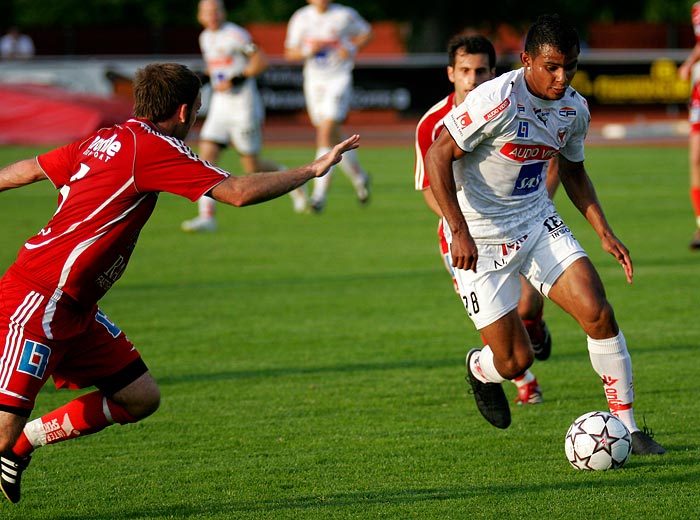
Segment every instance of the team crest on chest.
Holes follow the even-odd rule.
[[[562,127],[557,130],[557,138],[560,145],[564,144],[569,131],[569,127]]]
[[[546,127],[549,116],[549,110],[547,109],[543,109],[535,107],[533,109],[535,115]]]

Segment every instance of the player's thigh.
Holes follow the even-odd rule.
[[[136,348],[119,327],[106,316],[102,311],[98,310],[88,328],[78,336],[71,340],[70,347],[54,370],[54,380],[58,388],[83,388],[91,386],[97,386],[110,395],[140,376],[146,369]]]
[[[320,125],[322,121],[331,120],[339,123],[345,120],[349,110],[352,97],[352,77],[348,75],[342,75],[338,77],[321,80],[316,79],[306,81],[304,85],[304,93],[308,112],[313,124],[316,126]]]
[[[215,93],[212,98],[208,113],[200,131],[200,140],[209,141],[225,145],[230,142],[230,129],[232,125],[232,109],[231,102],[223,95]]]
[[[596,270],[588,257],[581,257],[568,267],[552,286],[549,292],[549,298],[575,319],[589,336],[596,338],[604,338],[616,335],[618,331],[612,309],[607,299],[603,284]]]
[[[586,257],[585,251],[575,238],[570,229],[556,212],[556,210],[543,217],[538,227],[533,229],[527,241],[532,240],[530,253],[522,266],[521,272],[535,289],[548,297],[552,286],[560,278],[567,268],[580,258]]]
[[[262,148],[262,131],[261,122],[252,120],[254,121],[243,121],[231,128],[231,142],[239,154],[247,156],[257,156],[260,152]],[[250,174],[253,170],[245,172]]]
[[[518,305],[518,313],[522,319],[535,320],[541,312],[543,307],[543,297],[539,291],[532,286],[525,276],[521,275],[521,294]]]

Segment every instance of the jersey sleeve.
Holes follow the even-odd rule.
[[[284,46],[287,49],[298,49],[301,45],[301,40],[302,36],[301,31],[300,12],[298,11],[293,14],[288,23]]]
[[[350,15],[350,22],[348,26],[348,36],[352,37],[367,33],[371,30],[371,26],[356,10],[352,8],[347,8]]]
[[[75,172],[73,172],[80,143],[76,142],[58,148],[38,156],[37,161],[39,165],[55,187],[60,187],[68,184],[70,178]]]
[[[510,100],[506,98],[499,102],[486,97],[479,96],[476,90],[470,93],[461,104],[452,109],[445,119],[445,126],[459,147],[466,152],[471,152],[485,139],[494,132],[504,113],[510,107]]]
[[[142,192],[147,192],[151,191],[172,193],[195,201],[225,180],[230,176],[228,172],[216,167],[201,159],[179,139],[161,137],[153,137],[155,145],[149,148],[149,153],[138,159],[135,172],[135,183],[138,190]]]
[[[590,112],[584,98],[577,94],[580,103],[577,112],[577,116],[571,130],[572,134],[567,140],[566,145],[561,149],[559,153],[568,160],[572,162],[583,162],[585,158],[585,151],[584,142],[587,135],[590,123]]]
[[[695,2],[691,8],[691,20],[693,28],[696,43],[700,43],[700,2]]]
[[[425,159],[427,152],[433,141],[432,136],[432,132],[427,121],[424,117],[419,123],[416,129],[415,148],[414,186],[416,191],[421,191],[430,187],[430,183],[425,171]]]

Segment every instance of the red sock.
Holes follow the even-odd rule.
[[[694,212],[696,219],[700,218],[700,187],[690,187],[690,197]]]
[[[95,433],[114,423],[123,424],[137,421],[123,407],[105,397],[99,390],[82,396],[51,412],[28,423],[13,448],[13,452],[20,457],[28,457],[35,448],[48,444],[51,444]]]
[[[544,333],[542,323],[543,310],[540,310],[539,314],[533,319],[523,319],[522,321],[526,329],[532,343],[539,344],[543,339]]]

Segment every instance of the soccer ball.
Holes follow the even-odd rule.
[[[565,451],[570,464],[575,468],[581,470],[598,470],[617,469],[623,467],[629,458],[632,450],[631,437],[630,433],[624,424],[616,417],[609,412],[595,411],[582,415],[573,421],[566,434],[565,441]]]

